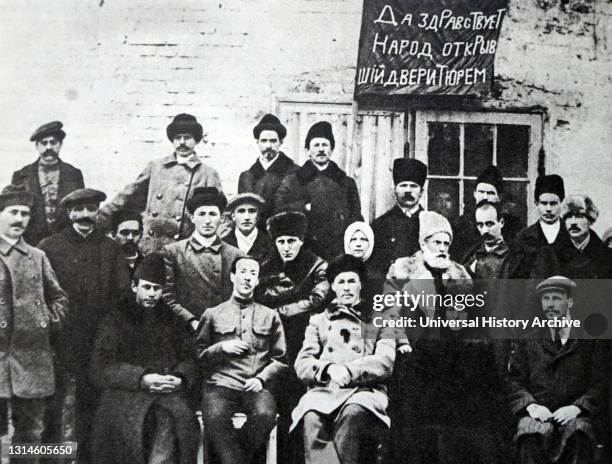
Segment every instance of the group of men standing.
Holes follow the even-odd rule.
[[[472,292],[494,279],[541,279],[537,290],[546,319],[569,318],[576,278],[608,279],[612,274],[612,253],[590,227],[599,213],[588,196],[566,197],[562,178],[551,174],[536,179],[535,200],[540,220],[518,232],[517,219],[503,210],[503,179],[496,166],[488,166],[475,181],[475,208],[452,224],[440,214],[422,209],[428,167],[416,159],[396,159],[392,170],[396,204],[369,226],[363,220],[356,181],[331,160],[335,144],[332,125],[322,120],[309,129],[304,145],[310,159],[299,167],[280,149],[287,131],[278,118],[267,113],[252,131],[261,155],[238,179],[238,193],[227,203],[217,172],[200,161],[195,149],[203,139],[203,127],[193,115],[178,114],[165,130],[174,152],[148,164],[138,178],[109,201],[102,191],[86,188],[80,171],[58,158],[65,135],[61,122],[46,123],[31,136],[40,158],[13,175],[13,184],[0,193],[0,283],[0,367],[5,374],[0,381],[0,429],[11,415],[15,443],[78,442],[78,462],[194,463],[199,437],[195,411],[201,408],[209,458],[228,464],[250,462],[278,420],[281,462],[305,462],[357,463],[381,453],[378,431],[394,423],[398,459],[404,462],[430,462],[432,434],[453,444],[465,435],[494,445],[504,437],[488,433],[496,422],[490,410],[476,428],[464,423],[466,413],[433,413],[448,388],[458,391],[457,407],[482,413],[465,389],[473,384],[472,394],[492,410],[502,403],[485,388],[508,394],[519,425],[520,462],[545,462],[551,456],[585,463],[602,433],[589,420],[605,411],[609,364],[607,344],[577,339],[575,332],[549,333],[529,345],[496,343],[481,334],[375,329],[366,337],[360,332],[371,325],[373,294],[399,290],[447,295]],[[466,311],[435,306],[398,307],[388,313],[446,320],[474,317]],[[473,442],[464,456],[489,463],[492,454]],[[441,462],[461,462],[448,444],[435,452]],[[551,365],[560,370],[553,378],[566,378],[565,385],[542,385]],[[230,418],[238,412],[247,414],[246,426],[237,431]],[[303,450],[297,450],[289,432],[297,428],[303,432]],[[483,367],[484,383],[475,386],[473,372]],[[563,444],[549,439],[560,430]]]

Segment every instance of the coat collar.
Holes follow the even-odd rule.
[[[322,172],[317,168],[312,161],[309,160],[304,163],[304,165],[297,170],[296,174],[301,183],[305,183],[310,181],[318,175],[326,175],[336,182],[341,183],[348,176],[338,167],[336,163],[330,160],[329,165]]]
[[[475,253],[476,258],[482,258],[493,255],[500,258],[504,258],[509,252],[509,248],[505,240],[503,240],[498,244],[491,250],[487,250],[484,243],[480,244]]]
[[[195,235],[193,235],[187,240],[187,244],[191,246],[196,252],[206,251],[210,251],[215,253],[219,253],[223,245],[223,241],[217,236],[215,240],[211,246],[207,247],[199,241]]]
[[[174,165],[178,165],[175,154],[173,153],[163,158],[162,159],[162,163],[164,166],[169,167]],[[194,165],[195,168],[201,164],[201,160],[196,156],[197,160]]]
[[[266,171],[258,160],[248,169],[256,180],[262,177],[268,172],[272,174],[279,175],[283,175],[294,163],[289,157],[282,152],[279,152],[277,159],[273,162]]]
[[[30,251],[27,246],[25,242],[22,237],[15,245],[12,245],[5,240],[0,236],[0,253],[6,257],[13,248],[17,250],[23,254],[29,257],[30,255]]]
[[[350,307],[340,304],[335,298],[326,309],[327,317],[331,320],[346,317],[353,319],[357,321],[364,321],[363,305],[360,301],[356,306]]]
[[[96,228],[92,233],[85,237],[76,232],[71,224],[70,224],[64,228],[62,232],[70,241],[78,243],[92,242],[97,243],[101,242],[104,238],[106,236]]]

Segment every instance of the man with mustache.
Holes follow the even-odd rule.
[[[131,210],[120,210],[113,218],[113,237],[117,243],[121,246],[123,252],[130,272],[130,279],[133,277],[134,271],[144,257],[139,248],[139,243],[142,237],[143,227],[141,213]]]
[[[305,145],[309,158],[296,172],[285,177],[278,189],[274,205],[277,212],[296,211],[304,213],[308,219],[312,249],[318,256],[328,260],[342,253],[344,248],[343,238],[345,229],[353,222],[362,220],[360,200],[355,180],[347,175],[331,158],[335,145],[335,141],[331,124],[325,121],[321,121],[314,124],[307,133]]]
[[[93,417],[97,403],[97,391],[88,378],[89,361],[97,328],[102,319],[129,287],[129,272],[120,245],[102,233],[96,226],[96,218],[101,202],[107,198],[103,192],[92,189],[79,189],[63,198],[60,205],[65,207],[71,224],[43,240],[38,246],[46,253],[58,276],[58,280],[70,297],[70,314],[62,337],[58,339],[57,376],[57,387],[55,396],[50,403],[47,415],[48,442],[78,441],[78,459],[80,464],[89,462],[89,440]]]
[[[165,246],[162,251],[166,267],[166,282],[164,287],[163,300],[192,333],[196,331],[200,317],[206,309],[217,305],[231,297],[232,288],[229,276],[231,264],[236,257],[244,255],[242,251],[222,241],[217,234],[227,202],[225,195],[214,187],[197,187],[186,205],[187,211],[194,226],[194,231],[191,237]]]
[[[256,451],[260,449],[275,425],[276,411],[276,402],[272,392],[280,380],[280,376],[287,368],[285,356],[286,346],[284,331],[278,312],[253,300],[253,293],[258,283],[260,263],[251,256],[239,256],[230,265],[230,277],[233,288],[230,299],[214,307],[206,309],[201,319],[197,339],[197,354],[206,375],[202,395],[202,408],[205,431],[213,452],[222,464],[248,464]],[[238,412],[247,413],[247,422],[239,432],[232,426],[231,416]]]
[[[569,243],[553,245],[544,250],[538,258],[534,266],[534,276],[563,274],[572,279],[612,279],[612,252],[591,228],[598,218],[599,211],[589,196],[583,195],[572,195],[565,200],[561,210],[561,216],[569,237]]]
[[[263,198],[256,194],[252,193],[242,193],[233,197],[231,201],[228,203],[227,208],[231,213],[234,226],[227,235],[222,238],[225,242],[239,249],[244,253],[254,257],[261,264],[273,253],[273,245],[270,240],[265,231],[258,226],[260,215],[265,206],[265,202]]]
[[[45,124],[36,129],[29,140],[34,143],[39,156],[36,161],[13,173],[12,184],[17,185],[22,185],[36,197],[32,209],[30,222],[23,238],[32,245],[38,244],[42,239],[63,228],[67,223],[65,212],[59,209],[59,201],[73,191],[84,187],[83,175],[80,170],[60,159],[60,154],[66,134],[63,129],[63,124],[57,120]]]
[[[549,175],[540,176],[536,179],[535,192],[535,203],[539,218],[537,222],[520,231],[517,236],[513,245],[513,251],[517,256],[518,265],[510,277],[528,280],[534,273],[534,265],[540,254],[549,246],[564,247],[569,245],[569,237],[565,225],[560,216],[562,203],[565,197],[565,192],[563,179],[554,173]],[[536,277],[545,278],[551,274],[543,275],[538,273]]]
[[[238,184],[238,193],[254,193],[263,198],[265,202],[260,212],[258,226],[265,229],[266,220],[274,213],[275,195],[283,179],[288,175],[296,171],[298,167],[280,148],[287,134],[286,128],[277,117],[271,114],[265,114],[260,121],[253,129],[253,135],[256,141],[260,154],[256,162],[247,170],[240,173]]]
[[[589,464],[595,462],[595,446],[602,438],[605,428],[610,370],[609,343],[605,340],[587,340],[579,327],[549,327],[537,328],[528,339],[520,340],[510,359],[508,379],[508,400],[513,415],[517,421],[515,440],[518,450],[518,456],[520,464],[569,462],[579,464]],[[557,275],[540,282],[536,289],[539,296],[544,320],[550,322],[571,321],[576,283],[566,277]]]
[[[68,309],[67,295],[61,287],[48,259],[42,251],[27,244],[22,237],[28,225],[35,197],[20,186],[9,185],[0,192],[0,429],[8,422],[7,406],[10,407],[13,432],[12,442],[16,444],[41,445],[43,441],[44,419],[46,401],[55,391],[52,336],[60,330]],[[38,459],[25,460],[17,459],[22,462],[39,463]]]
[[[191,114],[178,114],[166,128],[166,134],[174,149],[172,154],[150,162],[134,182],[128,185],[100,210],[98,219],[100,228],[106,232],[111,232],[112,216],[119,210],[132,209],[143,213],[143,234],[140,247],[144,254],[159,250],[166,244],[190,237],[194,227],[187,214],[186,203],[198,187],[214,187],[221,191],[221,184],[217,171],[201,162],[195,150],[196,146],[202,141],[207,144],[201,124]]]
[[[401,158],[394,160],[393,168],[393,178],[396,203],[394,207],[373,221],[371,225],[375,235],[374,248],[369,263],[370,278],[382,282],[394,261],[402,257],[411,256],[419,250],[419,213],[424,210],[419,203],[424,191],[424,186],[427,176],[427,166],[419,160],[413,159]]]

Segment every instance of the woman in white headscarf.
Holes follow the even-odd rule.
[[[355,256],[365,262],[369,259],[372,253],[374,245],[374,234],[372,228],[367,223],[360,221],[356,221],[349,225],[346,230],[344,236],[344,245],[345,253]]]

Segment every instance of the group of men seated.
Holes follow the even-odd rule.
[[[194,116],[182,114],[175,117],[165,131],[175,150],[170,156],[150,162],[138,178],[107,203],[104,192],[84,187],[81,172],[58,158],[65,134],[59,121],[43,125],[31,136],[39,153],[38,161],[17,172],[0,195],[0,428],[12,421],[14,444],[78,442],[78,463],[195,463],[201,435],[195,411],[201,411],[209,460],[226,464],[248,463],[256,459],[271,430],[278,424],[279,462],[334,463],[351,464],[379,459],[405,463],[458,462],[592,463],[607,443],[610,358],[607,340],[594,340],[573,327],[546,327],[521,339],[476,331],[428,327],[400,330],[393,324],[374,324],[373,300],[380,294],[455,295],[483,292],[495,281],[535,279],[538,311],[518,297],[503,305],[504,314],[553,321],[571,321],[578,279],[607,279],[612,273],[612,253],[591,228],[599,211],[586,195],[565,197],[563,180],[557,175],[539,176],[534,186],[539,222],[520,231],[505,227],[518,221],[502,205],[503,181],[498,169],[491,165],[475,180],[475,208],[454,222],[421,206],[428,166],[414,159],[397,159],[392,167],[396,205],[369,225],[363,221],[356,182],[330,159],[335,143],[331,124],[321,121],[310,128],[304,144],[310,159],[300,168],[279,150],[287,130],[274,115],[265,115],[252,131],[262,155],[239,179],[238,192],[228,203],[216,172],[199,160],[194,149],[203,138],[203,129]],[[419,304],[398,304],[381,311],[386,319],[455,320],[475,317],[473,312],[424,299]],[[246,423],[238,430],[231,420],[236,413],[246,414]]]

